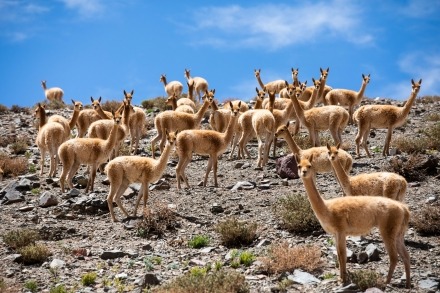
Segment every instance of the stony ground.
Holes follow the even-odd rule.
[[[311,273],[317,280],[309,284],[295,283],[286,289],[290,292],[356,292],[342,288],[336,277],[323,280],[324,276],[337,275],[332,235],[317,232],[309,235],[296,235],[283,230],[274,212],[280,198],[293,193],[306,194],[300,179],[283,180],[275,173],[275,158],[271,158],[267,167],[260,169],[255,168],[255,160],[227,160],[225,155],[219,163],[219,187],[214,189],[211,176],[208,187],[200,187],[206,167],[206,158],[195,156],[193,162],[188,166],[187,173],[192,187],[181,191],[177,190],[174,168],[177,158],[170,160],[161,183],[152,190],[148,204],[153,208],[162,203],[175,210],[179,224],[178,229],[167,231],[163,237],[152,236],[145,238],[137,236],[135,220],[112,223],[106,207],[106,197],[109,190],[104,173],[97,175],[94,192],[86,193],[84,188],[77,183],[75,190],[62,194],[57,180],[38,176],[38,171],[18,178],[5,178],[0,184],[0,201],[0,234],[23,228],[34,228],[39,230],[52,254],[45,264],[26,266],[17,262],[14,253],[1,240],[0,245],[0,276],[8,283],[10,292],[24,292],[23,284],[30,280],[37,280],[40,292],[49,292],[49,288],[57,284],[63,284],[74,292],[141,292],[146,283],[166,283],[188,271],[192,266],[201,266],[218,261],[229,267],[227,257],[231,250],[221,245],[219,234],[214,230],[215,224],[232,216],[258,224],[258,239],[250,246],[240,248],[249,251],[259,257],[264,256],[270,244],[286,240],[292,245],[308,243],[318,245],[323,253],[321,270]],[[420,236],[412,226],[406,236],[406,244],[411,256],[412,292],[438,292],[440,277],[440,238]],[[348,248],[356,255],[366,250],[367,244],[374,244],[379,252],[379,260],[363,263],[348,263],[349,270],[372,269],[385,276],[388,269],[389,261],[377,230],[362,238],[350,238],[347,243]],[[406,201],[413,213],[422,209],[440,196],[440,182],[438,176],[428,176],[425,181],[409,183]],[[249,267],[240,267],[235,270],[245,275],[251,292],[277,292],[283,276],[264,274],[258,261]],[[8,113],[0,117],[0,137],[14,134],[36,138],[33,116],[23,113]],[[393,138],[401,135],[417,137],[419,130],[427,127],[426,116],[431,113],[438,113],[440,106],[439,102],[431,104],[416,103],[410,115],[409,123],[394,131]],[[352,174],[382,170],[391,157],[386,158],[377,153],[372,158],[362,157],[354,160]],[[317,181],[318,189],[325,198],[341,196],[341,191],[332,174],[318,175]],[[391,284],[386,288],[385,292],[405,292],[403,264],[399,262]],[[195,235],[207,235],[211,240],[208,248],[198,249],[189,248],[187,242]],[[386,131],[377,129],[370,139],[370,148],[382,149]],[[83,287],[79,279],[87,272],[97,272],[98,279],[95,287]],[[354,156],[354,139],[357,130],[355,126],[348,126],[343,137],[350,147],[348,151]],[[134,185],[127,192],[123,204],[132,212],[135,200],[134,193],[140,186]],[[151,129],[142,141],[143,156],[151,156],[149,142],[155,131]],[[58,203],[48,207],[40,207],[40,199],[43,195],[56,197]],[[231,187],[242,181],[255,182],[255,188],[232,191]],[[29,162],[38,166],[39,152],[34,144],[29,150],[31,154]],[[7,193],[19,189],[18,202],[12,203],[5,202]],[[278,150],[277,158],[288,153],[288,148],[283,144]],[[81,168],[75,181],[81,184],[81,178],[85,176],[85,168]],[[58,112],[68,118],[72,111],[64,110]],[[251,153],[255,156],[256,142],[250,144]],[[120,210],[116,208],[116,217],[123,219]],[[119,285],[114,281],[115,277],[123,281]],[[9,153],[10,149],[6,147],[0,150]]]

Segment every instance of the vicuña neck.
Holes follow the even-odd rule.
[[[70,129],[73,129],[75,126],[78,120],[79,114],[80,114],[80,110],[74,109],[74,111],[70,121],[69,124]]]
[[[208,99],[205,99],[203,104],[201,108],[194,114],[196,118],[196,119],[199,123],[202,119],[204,115],[210,104],[210,103]]]
[[[40,107],[39,110],[39,128],[41,129],[47,122],[47,118],[46,113],[44,108]]]
[[[289,147],[292,152],[292,153],[297,154],[299,155],[302,150],[296,143],[293,138],[290,134],[291,133],[285,132],[283,135],[283,137],[286,141]]]
[[[357,100],[360,101],[363,97],[366,87],[368,83],[363,80],[362,84],[357,96]]]
[[[256,77],[259,84],[262,89],[264,89],[265,86],[261,79],[260,74],[257,74]]]
[[[418,93],[418,91],[412,91],[410,96],[406,103],[405,104],[402,108],[402,117],[407,117],[416,98]]]
[[[302,180],[312,208],[316,215],[319,221],[324,223],[328,222],[328,209],[324,201],[320,195],[313,180],[313,176],[309,176],[311,177],[301,177]]]
[[[297,97],[295,96],[294,95],[291,99],[293,106],[296,112],[298,118],[301,122],[301,123],[305,124],[305,121],[304,110],[299,103]]]
[[[349,176],[343,168],[341,163],[339,159],[337,158],[335,159],[330,159],[330,163],[332,164],[334,170],[337,177],[338,178],[342,188],[345,191],[350,191],[350,181],[349,183],[350,178]],[[347,194],[351,194],[351,192],[346,192]]]
[[[158,174],[162,174],[165,169],[167,165],[168,159],[172,149],[173,144],[172,146],[169,142],[165,146],[164,150],[157,161],[156,162],[156,173]]]

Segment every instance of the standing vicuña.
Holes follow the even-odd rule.
[[[352,90],[344,89],[334,89],[328,92],[325,97],[325,103],[328,105],[337,105],[344,106],[348,107],[349,115],[349,123],[352,124],[353,122],[353,117],[354,108],[360,104],[363,98],[366,87],[370,80],[370,74],[366,75],[362,74],[362,82],[360,90],[357,92]]]
[[[52,101],[58,101],[64,103],[63,101],[63,97],[64,93],[62,89],[58,87],[47,88],[45,79],[42,82],[41,80],[41,84],[45,93],[45,96],[47,100]]]
[[[351,196],[335,198],[324,200],[319,193],[314,182],[314,165],[312,156],[310,160],[297,158],[299,173],[303,183],[312,208],[321,225],[326,232],[334,235],[336,244],[338,258],[340,277],[344,284],[348,281],[346,269],[347,252],[346,251],[346,236],[351,235],[363,235],[369,232],[374,227],[378,228],[390,258],[390,264],[388,274],[386,279],[386,283],[390,283],[394,271],[400,255],[404,263],[406,279],[406,288],[411,288],[410,267],[410,257],[404,243],[404,236],[409,224],[410,214],[408,207],[402,203],[385,197],[371,196]]]
[[[203,185],[206,186],[209,174],[212,168],[213,170],[215,187],[218,187],[217,178],[217,172],[218,158],[226,149],[231,142],[235,131],[235,127],[241,103],[235,106],[230,101],[230,111],[232,112],[227,129],[224,133],[213,130],[196,130],[194,129],[182,131],[177,137],[176,144],[176,151],[179,157],[179,161],[176,167],[177,189],[181,188],[180,183],[183,178],[187,188],[190,188],[188,181],[185,175],[185,170],[187,166],[191,161],[193,153],[196,153],[200,155],[209,155],[208,163]]]
[[[340,154],[339,143],[336,147],[327,144],[328,153],[328,157],[335,172],[337,178],[343,190],[345,195],[350,196],[365,195],[378,196],[382,196],[403,202],[407,188],[407,182],[405,178],[395,173],[387,172],[379,172],[359,174],[355,176],[350,176],[342,167],[340,160]]]
[[[199,128],[202,119],[206,111],[213,100],[214,99],[215,89],[205,92],[204,98],[204,102],[201,108],[196,113],[192,114],[181,112],[169,111],[165,111],[158,114],[155,118],[155,127],[157,131],[157,135],[151,140],[151,145],[152,157],[155,158],[155,145],[157,141],[161,140],[160,145],[160,149],[162,153],[165,143],[165,128],[169,131],[174,131],[178,130],[180,131],[188,129],[194,129]]]
[[[191,77],[190,75],[190,71],[189,69],[185,69],[185,79],[186,77],[188,83],[194,82],[193,83],[193,88],[191,91],[191,92],[195,91],[198,97],[198,101],[201,101],[202,99],[202,94],[208,90],[208,85],[209,87],[207,80],[201,77]],[[191,94],[191,97],[193,97],[193,94]]]
[[[160,78],[160,83],[161,81],[164,85],[165,91],[166,92],[168,96],[172,96],[174,94],[179,97],[181,96],[183,89],[183,84],[178,81],[172,81],[168,83],[166,79],[166,75],[164,74],[162,74]]]
[[[97,138],[77,138],[71,139],[63,143],[58,150],[58,154],[63,165],[63,170],[60,179],[60,184],[62,192],[64,192],[64,188],[66,177],[69,188],[73,188],[72,179],[81,164],[85,164],[91,167],[88,181],[86,189],[88,193],[89,188],[93,191],[94,180],[96,176],[96,171],[99,165],[105,163],[109,158],[113,149],[114,149],[116,143],[118,131],[118,127],[121,121],[121,118],[119,114],[113,114],[114,125],[108,138],[105,140]]]
[[[336,144],[342,142],[342,133],[347,125],[349,118],[348,111],[339,106],[331,105],[314,108],[308,110],[304,110],[297,99],[302,95],[302,88],[296,88],[296,93],[291,96],[291,99],[298,118],[302,125],[306,127],[309,133],[310,139],[313,146],[320,146],[319,131],[329,130]]]
[[[130,146],[130,152],[136,154],[138,150],[138,145],[143,133],[147,118],[147,117],[143,109],[139,107],[132,106],[132,109],[129,120],[129,131],[131,139]],[[129,93],[124,90],[124,99],[129,103],[127,104],[132,105],[132,101],[134,90]]]
[[[261,69],[255,69],[254,72],[256,78],[261,88],[267,91],[276,92],[274,93],[279,94],[282,89],[286,87],[286,81],[281,79],[279,80],[272,81],[266,84],[263,83],[261,79],[260,72],[261,74]]]
[[[398,127],[404,124],[414,102],[421,87],[422,79],[420,79],[418,83],[411,80],[412,85],[411,94],[409,98],[403,107],[401,107],[390,105],[364,105],[354,112],[353,117],[358,126],[358,132],[355,139],[356,143],[356,153],[359,158],[360,154],[359,149],[362,144],[369,158],[371,156],[367,146],[367,142],[369,134],[371,128],[383,128],[387,129],[387,134],[383,151],[383,155],[385,156],[389,155],[389,147],[393,130]]]
[[[168,133],[168,129],[164,131],[167,139],[167,143],[159,159],[157,160],[150,158],[135,156],[123,156],[115,158],[107,164],[105,171],[108,177],[110,184],[110,190],[107,197],[107,201],[111,217],[114,222],[117,222],[113,209],[113,202],[115,201],[127,218],[128,214],[121,202],[121,197],[131,183],[138,182],[142,183],[138,196],[133,214],[135,217],[142,196],[143,198],[145,208],[147,203],[149,190],[149,183],[154,182],[160,179],[166,167],[168,159],[175,142],[177,132]]]

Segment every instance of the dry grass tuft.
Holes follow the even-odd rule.
[[[147,206],[143,213],[143,217],[142,221],[138,223],[137,230],[137,235],[141,237],[145,238],[153,234],[159,236],[163,236],[166,231],[174,229],[179,226],[175,212],[169,208],[165,203],[161,202],[157,202],[150,205],[155,207],[154,210]]]
[[[281,219],[283,228],[293,233],[307,233],[319,230],[322,230],[321,226],[318,220],[315,215],[313,210],[307,197],[302,195],[297,194],[293,194],[279,199],[277,204],[274,207],[273,212]]]
[[[263,264],[263,268],[270,274],[276,274],[293,271],[295,269],[301,269],[310,272],[317,270],[321,265],[321,249],[316,245],[301,245],[292,247],[285,241],[271,246],[267,257],[260,258]]]
[[[29,166],[28,164],[28,160],[24,157],[11,157],[5,153],[0,153],[0,167],[3,169],[4,173],[4,177],[12,176],[16,176],[25,174],[28,170]]]
[[[433,235],[436,236],[440,235],[440,203],[435,205],[429,205],[424,207],[420,210],[414,213],[411,219],[411,223],[418,233],[427,236]]]
[[[240,221],[237,218],[233,217],[219,223],[215,227],[215,231],[220,234],[221,239],[222,243],[227,247],[236,247],[246,245],[250,245],[257,237],[256,230],[257,232],[257,224],[252,222],[248,222]]]
[[[382,278],[376,271],[372,270],[357,270],[353,272],[348,271],[348,277],[350,281],[358,286],[358,287],[362,292],[367,290],[369,288],[374,288],[385,289],[385,284],[382,279]]]
[[[16,230],[13,230],[8,232],[3,235],[2,234],[3,242],[8,246],[13,249],[19,249],[28,245],[35,244],[36,241],[40,239],[38,232],[34,230],[30,229],[20,229]]]
[[[156,97],[156,98],[148,100],[145,100],[141,102],[142,107],[148,111],[148,110],[153,108],[157,108],[161,111],[164,111],[168,109],[168,105],[166,103],[166,98],[162,97]]]
[[[202,292],[211,293],[241,293],[250,292],[244,276],[234,271],[226,271],[222,268],[221,270],[203,274],[193,274],[190,272],[182,276],[177,278],[170,283],[159,287],[152,290],[152,292],[159,293],[197,293]]]
[[[18,251],[21,255],[23,263],[29,265],[33,264],[42,263],[47,260],[47,259],[51,254],[47,246],[43,244],[32,244],[23,247],[18,250]]]

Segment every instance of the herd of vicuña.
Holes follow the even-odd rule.
[[[209,89],[207,80],[201,77],[191,77],[189,68],[184,71],[188,94],[182,98],[184,87],[180,81],[168,81],[164,73],[159,77],[167,96],[166,103],[173,108],[159,113],[153,118],[156,134],[151,140],[151,158],[139,155],[139,144],[147,124],[146,109],[132,105],[134,91],[129,92],[123,91],[124,96],[118,109],[112,112],[104,111],[101,106],[101,96],[97,99],[91,98],[92,109],[83,109],[82,103],[73,101],[73,115],[68,119],[60,115],[48,115],[43,104],[38,104],[35,114],[39,121],[39,128],[36,140],[41,155],[40,176],[43,174],[46,153],[50,155],[50,168],[48,176],[53,177],[57,175],[58,160],[63,164],[60,179],[61,192],[65,192],[66,187],[73,188],[73,179],[81,164],[88,167],[89,177],[85,192],[93,191],[95,178],[98,168],[105,171],[111,186],[107,199],[112,221],[117,221],[113,204],[117,205],[125,216],[129,216],[121,201],[121,196],[132,182],[142,183],[132,215],[135,215],[141,199],[146,207],[149,193],[149,184],[155,182],[161,178],[173,149],[179,158],[175,169],[177,189],[182,189],[181,182],[189,189],[192,177],[186,175],[185,170],[196,154],[209,156],[202,186],[207,186],[209,174],[213,171],[214,186],[219,187],[217,170],[222,154],[230,148],[229,159],[233,159],[238,148],[237,159],[252,158],[247,143],[253,138],[257,139],[258,147],[255,165],[262,170],[268,162],[270,146],[274,144],[272,158],[276,156],[277,139],[284,138],[298,163],[298,170],[313,210],[325,231],[335,236],[341,280],[345,283],[347,279],[346,264],[346,236],[366,234],[374,227],[378,228],[391,261],[386,281],[390,283],[399,255],[403,260],[406,277],[406,288],[410,287],[410,258],[404,243],[404,235],[407,229],[410,215],[409,209],[404,203],[407,186],[406,180],[400,175],[388,172],[363,173],[351,176],[353,159],[343,141],[343,134],[348,124],[356,124],[358,131],[355,141],[356,146],[355,153],[359,158],[361,146],[371,157],[367,144],[371,128],[382,128],[388,130],[382,155],[388,156],[393,129],[404,124],[423,82],[411,80],[410,96],[403,107],[387,105],[364,105],[359,107],[371,77],[362,73],[362,83],[359,91],[348,89],[334,89],[326,84],[330,69],[320,69],[320,79],[312,78],[313,86],[298,80],[299,70],[292,68],[292,83],[282,79],[263,83],[260,69],[253,71],[259,85],[255,101],[249,104],[241,100],[227,101],[223,107],[215,100],[215,89]],[[333,172],[342,192],[342,197],[324,200],[316,189],[316,173]],[[46,82],[42,81],[46,99],[63,103],[63,90],[59,88],[46,88]],[[294,137],[302,127],[307,130],[312,147],[307,149],[300,148]],[[334,141],[334,145],[320,146],[319,133],[328,130]],[[130,136],[130,155],[119,156],[121,147]],[[205,113],[209,113],[209,127],[200,127]],[[156,160],[157,152],[155,146],[159,142],[160,157]],[[72,138],[72,130],[76,127],[76,137]]]

